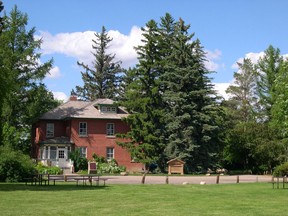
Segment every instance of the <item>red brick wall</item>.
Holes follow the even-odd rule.
[[[87,147],[87,158],[92,160],[92,156],[95,152],[96,155],[106,157],[106,151],[107,147],[114,148],[114,157],[118,164],[126,167],[130,171],[141,171],[142,167],[142,164],[136,163],[131,162],[131,158],[129,153],[124,149],[117,145],[116,142],[117,138],[115,137],[106,136],[106,123],[114,123],[115,134],[120,133],[124,133],[128,131],[129,127],[125,123],[120,120],[114,120],[116,119],[108,120],[99,120],[85,119],[87,120],[79,119],[73,119],[71,122],[71,136],[74,142],[77,147],[84,146],[82,147]],[[87,122],[87,136],[83,137],[79,136],[79,122]]]
[[[35,133],[34,143],[36,144],[33,148],[35,152],[33,156],[37,155],[37,151],[39,151],[39,147],[37,144],[40,141],[46,140],[46,123],[54,123],[54,136],[57,137],[65,136],[66,137],[71,137],[74,142],[76,147],[87,147],[87,158],[92,159],[93,153],[106,158],[106,151],[107,147],[114,148],[114,157],[119,164],[124,166],[130,171],[138,171],[138,172],[142,170],[143,165],[139,163],[135,163],[131,162],[131,158],[129,153],[124,149],[120,147],[116,144],[116,136],[112,137],[106,136],[106,123],[114,123],[115,133],[124,133],[129,130],[129,126],[120,120],[116,120],[114,119],[110,120],[100,119],[73,119],[69,121],[40,121],[36,124],[34,126],[36,132]],[[80,137],[78,133],[79,129],[79,122],[87,122],[87,137]]]

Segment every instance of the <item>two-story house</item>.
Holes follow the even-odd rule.
[[[34,158],[46,165],[58,166],[64,169],[72,169],[72,164],[68,156],[70,152],[79,147],[82,156],[91,161],[94,153],[99,156],[103,156],[108,160],[115,159],[119,165],[125,166],[128,171],[141,171],[144,166],[140,163],[134,163],[128,151],[122,148],[116,144],[116,139],[115,134],[120,133],[125,133],[129,131],[129,127],[126,123],[122,121],[122,118],[127,117],[128,113],[123,108],[115,106],[113,101],[109,99],[99,99],[92,102],[78,101],[76,96],[71,96],[69,101],[46,113],[33,125],[33,130],[32,134],[33,142],[32,153]]]

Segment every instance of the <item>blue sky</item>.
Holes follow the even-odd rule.
[[[185,0],[112,0],[108,1],[98,0],[24,0],[3,0],[5,12],[10,12],[13,6],[17,5],[19,10],[28,14],[29,20],[28,29],[36,27],[36,37],[42,37],[43,41],[41,53],[43,53],[41,60],[43,62],[50,58],[54,58],[54,67],[44,81],[48,88],[57,98],[64,99],[70,95],[70,91],[77,85],[82,85],[81,68],[77,66],[77,60],[89,64],[94,59],[90,53],[94,32],[100,32],[103,25],[113,39],[109,52],[116,53],[116,57],[123,62],[124,67],[133,66],[137,61],[137,56],[132,47],[140,43],[141,29],[151,18],[157,21],[168,12],[177,20],[180,16],[186,23],[191,25],[190,31],[195,33],[195,38],[200,40],[207,54],[207,68],[215,71],[213,82],[221,94],[233,79],[233,73],[238,70],[235,63],[245,57],[249,57],[255,62],[262,56],[264,51],[270,44],[280,49],[283,55],[288,53],[288,29],[286,25],[288,18],[287,10],[288,6],[288,0]]]

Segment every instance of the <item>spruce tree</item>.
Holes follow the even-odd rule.
[[[157,162],[159,168],[163,171],[168,160],[175,157],[182,159],[186,162],[189,171],[200,169],[204,169],[211,165],[216,157],[219,145],[219,119],[218,115],[219,107],[216,103],[210,80],[207,75],[209,73],[204,64],[204,53],[200,44],[199,40],[191,41],[193,34],[188,34],[189,25],[187,27],[181,19],[177,22],[172,18],[170,14],[166,14],[161,20],[160,25],[151,19],[142,30],[144,39],[142,40],[143,45],[136,48],[139,58],[139,63],[135,69],[134,80],[129,86],[126,96],[126,102],[122,104],[132,113],[126,120],[131,127],[131,131],[127,134],[120,137],[130,138],[126,142],[118,143],[122,146],[127,148],[138,161],[146,163]]]
[[[96,40],[92,40],[93,44],[92,46],[94,59],[91,66],[87,65],[82,62],[77,62],[77,64],[83,68],[85,72],[81,72],[82,76],[82,79],[84,83],[83,87],[79,86],[76,86],[76,93],[81,99],[86,100],[92,101],[99,98],[107,98],[114,99],[119,96],[119,91],[118,93],[119,85],[120,73],[122,70],[120,66],[120,62],[114,62],[115,54],[107,54],[107,50],[109,47],[109,43],[113,40],[108,35],[104,26],[103,25],[101,33],[95,33]]]
[[[165,151],[169,159],[177,157],[186,162],[186,169],[188,172],[195,171],[202,171],[212,166],[216,162],[219,144],[219,127],[217,119],[219,108],[215,101],[215,92],[213,91],[211,82],[208,76],[209,72],[205,67],[204,63],[205,59],[205,55],[199,40],[192,40],[194,34],[188,34],[190,26],[185,24],[180,18],[175,27],[174,38],[171,49],[172,51],[169,57],[167,55],[167,67],[161,78],[162,82],[165,87],[163,96],[166,110],[165,109],[166,139],[167,144]]]
[[[162,144],[161,138],[163,134],[164,125],[163,122],[163,108],[162,97],[159,90],[160,83],[159,76],[160,78],[159,62],[161,58],[159,54],[159,36],[158,25],[154,20],[150,20],[142,30],[144,39],[141,41],[145,44],[137,47],[136,50],[138,54],[139,63],[136,67],[133,74],[134,80],[128,87],[126,94],[126,100],[122,103],[132,115],[130,115],[126,120],[129,125],[130,125],[131,131],[126,134],[122,134],[121,137],[128,138],[127,142],[117,143],[122,147],[126,148],[130,151],[132,158],[137,161],[148,164],[159,160],[159,156],[163,153],[164,148]]]

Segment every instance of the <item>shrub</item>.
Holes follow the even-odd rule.
[[[49,167],[44,165],[40,162],[39,162],[36,167],[37,172],[40,174],[49,174],[58,175],[62,173],[62,172],[61,168],[54,166]]]
[[[117,160],[113,159],[111,161],[107,161],[104,157],[100,156],[98,156],[94,153],[92,157],[97,163],[97,172],[103,174],[103,173],[110,174],[114,174],[127,171],[125,166],[118,166]]]
[[[98,163],[107,163],[107,160],[102,156],[97,156],[94,152],[92,156],[94,160],[94,161]]]
[[[88,168],[88,160],[85,158],[81,157],[80,149],[75,149],[75,151],[74,151],[69,154],[69,158],[74,162],[74,171],[77,172],[80,170],[87,170]]]
[[[273,173],[273,176],[280,177],[287,176],[288,174],[288,162],[285,163],[280,165],[276,167]]]
[[[114,174],[122,172],[125,172],[126,171],[126,167],[124,166],[118,166],[114,161],[110,161],[107,163],[99,163],[97,166],[97,172],[100,173]]]
[[[1,146],[0,149],[0,181],[11,182],[16,182],[21,181],[28,177],[32,174],[36,172],[35,165],[32,161],[28,155],[26,155],[19,151],[16,151],[7,146]]]

